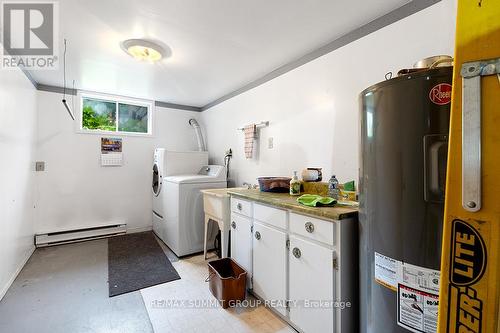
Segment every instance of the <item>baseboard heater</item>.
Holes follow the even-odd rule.
[[[127,229],[127,224],[117,224],[111,225],[89,228],[55,232],[35,235],[35,247],[43,247],[77,242],[96,239],[104,238],[118,235],[126,233]]]

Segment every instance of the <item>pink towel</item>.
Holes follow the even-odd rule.
[[[245,126],[244,130],[245,138],[245,156],[247,159],[251,159],[253,155],[254,145],[254,141],[256,138],[256,124],[253,124]]]

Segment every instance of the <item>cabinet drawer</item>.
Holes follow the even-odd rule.
[[[231,197],[231,209],[232,211],[246,216],[251,217],[251,205],[252,205],[250,201],[245,200],[233,197]]]
[[[257,220],[274,226],[282,229],[286,229],[286,211],[259,204],[254,203],[253,212],[253,217]]]
[[[290,213],[290,228],[291,232],[311,239],[331,245],[334,245],[335,233],[335,222],[323,220],[307,216],[294,213]]]

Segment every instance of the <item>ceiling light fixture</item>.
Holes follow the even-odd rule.
[[[122,49],[128,54],[134,58],[141,61],[145,61],[153,63],[158,61],[165,57],[168,57],[170,54],[169,49],[161,46],[154,42],[148,40],[140,39],[129,39],[122,42],[121,45]]]

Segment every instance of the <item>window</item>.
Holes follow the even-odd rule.
[[[84,132],[110,132],[137,135],[152,135],[152,104],[141,101],[126,100],[115,98],[107,98],[107,96],[81,94],[81,117],[80,130]]]

